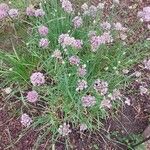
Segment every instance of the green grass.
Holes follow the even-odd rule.
[[[8,53],[0,52],[1,65],[0,76],[5,81],[1,84],[2,88],[11,84],[15,84],[17,88],[16,91],[22,93],[31,87],[39,93],[41,102],[42,100],[45,104],[42,116],[33,117],[34,120],[33,127],[39,126],[47,131],[43,134],[43,139],[51,131],[54,142],[58,135],[57,130],[59,126],[64,122],[71,122],[75,128],[81,123],[86,123],[90,131],[97,130],[103,128],[102,119],[104,119],[108,116],[106,109],[100,109],[100,103],[104,97],[96,93],[92,86],[95,80],[99,78],[108,82],[109,86],[109,94],[115,89],[118,89],[126,85],[131,81],[130,78],[126,77],[121,73],[124,68],[131,68],[135,64],[144,58],[149,55],[149,49],[150,44],[148,41],[144,41],[130,45],[125,45],[120,41],[116,41],[111,45],[104,45],[99,48],[96,53],[91,52],[89,44],[88,32],[91,30],[96,30],[99,34],[103,32],[99,27],[99,23],[93,25],[93,21],[91,18],[85,17],[83,27],[75,30],[72,26],[71,21],[74,15],[68,15],[60,8],[60,4],[55,0],[48,1],[48,5],[43,5],[43,7],[46,12],[46,16],[41,19],[28,18],[27,22],[31,22],[33,25],[33,35],[28,37],[27,44],[17,48],[14,44],[12,53]],[[76,74],[76,67],[69,64],[68,59],[72,54],[77,54],[81,59],[81,63],[87,65],[88,74],[83,78],[88,81],[88,88],[82,92],[78,93],[75,90],[79,78]],[[68,47],[68,54],[64,54],[62,47],[58,43],[58,38],[60,34],[68,32],[69,30],[70,34],[76,38],[83,39],[84,45],[83,49],[78,51],[72,48]],[[51,77],[56,81],[56,85],[46,85],[38,87],[32,87],[30,80],[31,73],[37,70],[46,72],[46,76]],[[50,47],[45,50],[38,47],[38,42],[40,38],[37,32],[38,26],[43,24],[49,27],[49,31],[48,38],[50,42]],[[82,108],[81,99],[86,93],[91,93],[95,96],[97,101],[96,105],[90,108]],[[60,64],[58,61],[51,57],[52,54],[55,49],[59,49],[62,51],[65,64]],[[18,98],[23,101],[23,105],[27,108],[29,104],[27,103],[26,98],[23,96]],[[64,113],[64,118],[62,119],[58,114],[59,111]],[[39,138],[36,144],[35,142],[35,147],[37,147],[42,137]],[[18,3],[20,8],[24,7],[24,3]],[[118,107],[114,103],[114,110]],[[99,17],[95,22],[100,22]],[[10,72],[9,68],[13,68]]]

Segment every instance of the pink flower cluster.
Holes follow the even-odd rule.
[[[34,7],[32,6],[30,6],[26,8],[26,15],[29,16],[42,17],[46,14],[45,13],[43,9],[34,9]]]
[[[39,34],[42,36],[46,36],[48,33],[48,27],[42,25],[42,27],[41,25],[38,29]]]
[[[100,45],[108,43],[111,43],[113,40],[112,35],[111,37],[110,32],[104,32],[103,35],[99,36],[92,36],[90,40],[91,46],[92,51],[95,52],[100,46]]]
[[[62,55],[61,51],[57,49],[57,50],[54,51],[52,55],[52,57],[56,58],[61,60],[62,59]]]
[[[70,129],[70,125],[65,123],[62,125],[60,125],[60,127],[58,129],[59,134],[63,136],[67,136],[71,131]]]
[[[47,48],[49,44],[49,42],[47,38],[43,38],[41,39],[40,39],[39,43],[39,47],[43,48]]]
[[[66,46],[70,46],[76,48],[77,49],[81,49],[83,44],[82,40],[76,39],[74,37],[70,37],[69,34],[61,34],[58,39],[59,45],[60,43],[62,47],[65,48]]]
[[[87,82],[88,81],[83,80],[79,80],[78,83],[76,90],[77,91],[82,91],[88,87]]]
[[[78,16],[77,16],[75,17],[74,17],[72,21],[75,28],[78,28],[82,26],[83,22],[82,18]]]
[[[148,22],[150,21],[150,6],[146,6],[148,7],[144,7],[143,10],[138,12],[138,17],[142,19],[143,21]]]
[[[150,58],[149,60],[145,60],[143,61],[144,67],[145,69],[150,70]]]
[[[110,30],[111,28],[111,24],[107,22],[104,22],[99,25],[103,28],[102,29],[106,30]]]
[[[115,22],[117,23],[114,23],[114,26],[115,30],[120,31],[127,31],[127,28],[122,26],[123,25],[119,22]]]
[[[19,14],[17,9],[9,9],[9,6],[7,4],[3,3],[1,3],[0,6],[0,20],[4,19],[9,16],[12,18],[14,18],[18,17]]]
[[[65,12],[69,13],[73,12],[73,8],[72,3],[68,0],[60,0],[62,7],[63,8]]]
[[[85,76],[87,72],[86,67],[86,65],[81,65],[83,66],[79,66],[77,70],[77,73],[79,77],[84,77]]]
[[[39,86],[45,83],[45,79],[44,75],[40,72],[36,72],[32,74],[30,78],[31,82],[34,86]]]
[[[1,20],[7,17],[9,9],[9,6],[7,4],[3,3],[1,3],[0,6],[0,20]]]
[[[96,104],[96,100],[94,96],[88,95],[84,96],[83,96],[81,100],[82,102],[83,107],[90,107],[95,105]]]
[[[75,56],[71,56],[69,59],[70,64],[75,65],[77,65],[78,66],[80,62],[80,58],[78,56],[74,55]]]
[[[9,16],[12,18],[17,18],[19,14],[18,10],[16,9],[10,9],[8,12]]]
[[[28,92],[26,97],[29,102],[34,103],[37,101],[39,96],[37,92],[33,90],[34,91],[30,91]]]
[[[29,127],[32,122],[32,120],[29,116],[29,114],[28,116],[25,112],[23,115],[22,113],[21,120],[21,124],[26,127]]]
[[[94,89],[102,95],[103,95],[107,94],[108,88],[108,83],[105,81],[98,79],[97,79],[94,84]]]

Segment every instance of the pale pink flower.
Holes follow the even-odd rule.
[[[68,0],[61,0],[62,8],[63,8],[65,12],[69,13],[73,12],[73,10],[72,3]]]
[[[87,82],[88,81],[82,80],[78,80],[78,82],[77,86],[76,91],[81,91],[87,88],[88,87]]]
[[[67,136],[70,132],[71,133],[70,125],[65,123],[62,125],[60,125],[60,127],[58,129],[59,134],[63,136]]]
[[[49,44],[49,42],[47,38],[43,38],[41,39],[40,39],[39,43],[39,47],[43,48],[47,48]]]
[[[58,50],[56,50],[53,52],[52,57],[59,59],[62,59],[62,55],[61,51],[57,49]]]
[[[87,130],[87,125],[85,123],[81,123],[83,124],[80,124],[80,132],[85,132],[83,131]]]
[[[33,90],[34,91],[30,91],[28,92],[26,97],[29,102],[34,103],[37,101],[39,96],[37,92]]]
[[[70,64],[75,65],[77,65],[78,66],[80,62],[80,58],[77,56],[71,56],[69,59]]]
[[[105,98],[101,101],[101,103],[100,107],[104,108],[108,108],[111,109],[112,105],[110,100]]]
[[[78,76],[83,77],[85,76],[87,72],[86,67],[87,66],[83,65],[79,67],[77,71]]]
[[[81,100],[82,102],[83,107],[91,107],[95,105],[96,104],[96,100],[94,96],[88,95],[84,96],[83,96]]]
[[[104,22],[99,25],[103,28],[102,29],[106,30],[110,30],[111,28],[111,24],[107,22]]]
[[[91,5],[88,10],[88,15],[92,17],[95,17],[97,13],[97,7],[93,5]]]
[[[0,10],[7,12],[9,11],[9,6],[5,3],[0,3]]]
[[[99,93],[102,95],[103,95],[107,94],[108,88],[108,83],[105,81],[98,79],[94,82],[94,89]]]
[[[143,62],[145,69],[150,70],[150,59],[148,60],[144,60]]]
[[[79,39],[75,40],[74,41],[72,45],[73,47],[77,49],[81,49],[83,44],[83,41],[81,40],[77,40]]]
[[[143,20],[143,21],[148,22],[150,21],[150,6],[146,6],[148,7],[144,7],[143,10],[138,12],[137,16]]]
[[[74,17],[72,21],[75,28],[78,28],[82,26],[83,22],[82,18],[79,16],[75,16],[77,17]]]
[[[59,45],[60,43],[62,47],[65,48],[67,46],[74,46],[75,40],[75,38],[74,37],[70,37],[69,34],[61,34],[58,39]]]
[[[40,72],[36,72],[32,74],[30,78],[31,82],[34,86],[39,86],[45,83],[45,79],[44,75]]]
[[[128,69],[124,69],[122,70],[123,74],[128,74],[129,72],[129,70]]]
[[[34,16],[35,14],[35,10],[33,6],[30,6],[26,8],[26,15],[29,16]]]
[[[121,23],[119,22],[115,23],[114,22],[114,26],[115,30],[122,31],[127,31],[127,28],[123,27]]]
[[[17,9],[10,9],[8,12],[8,13],[11,18],[15,18],[18,17],[19,13]]]
[[[143,95],[148,93],[148,89],[146,87],[142,86],[138,87],[140,88],[140,94]]]
[[[38,17],[42,17],[46,14],[45,13],[43,9],[39,9],[35,10],[35,16]]]
[[[0,20],[5,19],[7,16],[7,12],[6,11],[0,10]]]
[[[129,107],[131,104],[131,100],[130,99],[126,97],[125,100],[125,105],[126,103]]]
[[[46,36],[48,33],[48,27],[44,26],[40,26],[38,29],[39,34],[42,36]]]
[[[21,124],[26,127],[29,127],[32,122],[32,120],[29,116],[29,114],[28,116],[25,112],[23,115],[22,113],[21,120]]]

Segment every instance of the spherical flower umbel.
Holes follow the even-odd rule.
[[[68,0],[61,0],[62,8],[63,8],[65,12],[69,13],[73,12],[73,10],[72,3]]]
[[[110,30],[111,28],[111,24],[107,22],[104,22],[99,25],[103,28],[102,29],[106,30]]]
[[[19,13],[17,9],[10,9],[8,12],[8,13],[11,18],[15,18],[18,17]]]
[[[148,22],[150,21],[150,6],[146,6],[148,7],[144,7],[143,10],[138,12],[138,17],[140,17],[143,21]]]
[[[57,49],[58,50],[56,50],[53,52],[52,57],[59,59],[62,59],[62,55],[61,51]]]
[[[75,16],[77,17],[74,17],[72,21],[75,28],[78,28],[82,26],[83,22],[82,18],[79,16]]]
[[[46,36],[48,33],[48,27],[44,26],[40,26],[38,29],[39,34],[42,36]]]
[[[80,124],[80,132],[82,132],[86,130],[87,130],[87,125],[85,123],[81,123],[83,124]]]
[[[21,120],[21,124],[26,127],[29,127],[32,122],[32,120],[29,116],[29,114],[28,116],[25,112],[23,115],[22,113]]]
[[[77,49],[81,49],[83,44],[83,41],[81,40],[77,40],[79,39],[75,40],[74,41],[72,46]]]
[[[88,87],[87,82],[88,81],[82,80],[78,80],[78,82],[77,86],[76,91],[81,91],[87,88]]]
[[[83,107],[91,107],[95,105],[96,104],[96,100],[94,96],[88,95],[84,96],[83,96],[81,100],[82,102]]]
[[[143,61],[144,67],[145,69],[150,70],[150,58],[149,60],[145,60]]]
[[[35,10],[33,6],[30,6],[26,8],[26,15],[29,16],[34,16],[35,14]]]
[[[31,82],[34,86],[39,86],[45,83],[45,78],[43,74],[44,73],[38,72],[36,72],[32,74],[30,78]]]
[[[80,58],[77,56],[71,56],[69,59],[70,64],[75,65],[77,65],[78,66],[80,62]]]
[[[122,31],[127,31],[127,28],[122,26],[123,25],[119,22],[115,23],[114,22],[114,26],[115,30]]]
[[[40,39],[39,43],[39,47],[43,48],[47,48],[49,44],[49,42],[47,38],[43,38],[41,39]]]
[[[43,9],[39,9],[35,10],[35,16],[38,17],[42,17],[46,14],[45,13]]]
[[[85,76],[87,72],[86,67],[86,65],[81,65],[83,66],[79,66],[78,70],[77,68],[77,73],[79,77],[84,77]]]
[[[107,94],[108,88],[108,83],[105,81],[98,79],[94,82],[94,89],[102,95],[103,95]]]
[[[61,124],[58,130],[59,134],[63,136],[67,136],[71,131],[70,129],[70,125],[65,123],[62,125]]]
[[[29,102],[34,103],[38,100],[39,95],[38,94],[35,90],[31,91],[28,92],[26,97]]]

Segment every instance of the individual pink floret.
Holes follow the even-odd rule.
[[[46,36],[48,33],[48,27],[44,26],[40,26],[38,29],[39,34],[42,36]]]
[[[29,102],[34,103],[37,101],[39,96],[37,92],[33,90],[34,91],[30,91],[28,92],[26,97]]]
[[[63,8],[65,12],[69,13],[73,12],[73,10],[72,3],[68,0],[60,0],[62,5],[62,9]]]
[[[21,124],[26,127],[29,127],[32,122],[32,120],[29,116],[29,114],[28,116],[25,112],[23,115],[22,113],[21,120]]]
[[[71,56],[69,59],[70,64],[75,65],[79,65],[80,61],[80,58],[77,56]]]
[[[96,104],[96,100],[94,96],[88,95],[84,96],[83,96],[81,100],[82,102],[83,107],[90,107],[95,105]]]
[[[58,130],[59,134],[63,136],[67,136],[71,131],[70,129],[70,125],[65,123],[62,125],[61,124]]]
[[[43,74],[44,73],[38,72],[36,72],[32,74],[30,78],[31,83],[35,86],[39,86],[44,84],[45,82],[45,78]]]
[[[47,38],[43,38],[41,39],[40,39],[39,43],[39,47],[43,48],[47,48],[49,44],[49,42]]]
[[[82,18],[79,16],[75,16],[77,17],[74,17],[72,21],[75,28],[78,28],[82,26],[83,22]]]
[[[8,13],[11,18],[15,18],[18,17],[19,13],[17,9],[10,9],[8,12]]]
[[[45,13],[43,9],[39,9],[35,10],[35,16],[38,17],[42,17],[46,14]]]
[[[35,10],[33,6],[30,6],[26,8],[26,15],[29,16],[34,16],[35,14]]]

